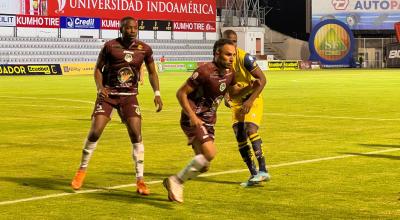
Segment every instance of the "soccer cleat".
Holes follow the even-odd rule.
[[[258,174],[249,179],[250,182],[260,182],[264,181],[266,182],[270,180],[271,178],[268,172],[260,171]]]
[[[242,187],[249,187],[258,186],[262,183],[260,182],[246,181],[248,182],[244,182],[240,184]]]
[[[170,201],[175,201],[179,203],[182,203],[183,201],[183,184],[179,183],[179,182],[174,175],[164,179],[163,182],[164,187],[167,189],[168,193],[168,197]]]
[[[143,179],[139,179],[136,184],[137,188],[136,192],[141,195],[149,195],[150,193],[150,191],[144,182],[144,180]]]
[[[75,190],[79,190],[82,187],[84,179],[85,179],[86,174],[86,170],[79,169],[76,173],[71,183],[71,187]]]

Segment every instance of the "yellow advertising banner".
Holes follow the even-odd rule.
[[[95,63],[67,63],[65,64],[61,64],[61,68],[63,75],[89,75],[94,74]]]
[[[299,61],[297,60],[274,60],[272,61],[268,61],[268,70],[299,70],[300,68]]]

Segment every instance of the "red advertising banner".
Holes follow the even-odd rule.
[[[216,30],[216,23],[214,22],[188,22],[174,21],[173,24],[173,31],[190,32],[215,32]]]
[[[52,16],[77,16],[86,17],[88,16],[102,18],[106,15],[110,19],[120,19],[126,16],[131,16],[140,20],[169,20],[173,21],[177,20],[182,21],[209,22],[215,22],[216,18],[216,0],[193,0],[189,1],[185,0],[95,0],[97,1],[89,0],[45,0],[41,0],[38,7],[43,9],[37,12],[40,13]]]
[[[50,28],[59,28],[60,26],[60,19],[59,17],[47,16],[40,16],[22,15],[17,15],[16,18],[16,26],[19,27],[31,27]]]
[[[101,29],[110,30],[119,30],[119,24],[120,20],[118,19],[112,19],[102,18],[101,21],[101,27],[100,27]]]
[[[396,22],[398,23],[395,23],[395,27],[397,39],[400,44],[400,22]]]

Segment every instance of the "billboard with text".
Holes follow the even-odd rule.
[[[58,64],[20,64],[22,65],[14,64],[0,64],[0,76],[11,76],[16,75],[14,76],[31,75],[62,75],[61,66]]]
[[[0,27],[15,27],[16,25],[16,16],[14,15],[0,14]]]
[[[312,0],[312,27],[314,27],[320,22],[327,19],[335,19],[345,23],[353,30],[393,30],[393,27],[396,22],[400,21],[400,0]]]
[[[95,0],[1,0],[6,2],[7,14],[27,15],[34,16],[67,17],[86,17],[97,18],[107,20],[100,25],[106,29],[115,29],[115,20],[119,20],[126,16],[130,16],[140,20],[157,20],[177,22],[175,27],[176,31],[188,31],[211,32],[215,32],[216,20],[216,0],[193,0],[189,1],[183,0]]]
[[[19,27],[31,27],[50,28],[59,28],[60,26],[60,18],[58,17],[42,16],[22,15],[17,15],[16,18],[16,26]]]
[[[60,17],[60,26],[61,28],[72,29],[100,29],[101,24],[100,19],[96,18],[78,17]]]

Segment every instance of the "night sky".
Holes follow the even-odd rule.
[[[260,0],[260,5],[268,5],[274,8],[266,15],[266,24],[272,29],[299,39],[305,40],[307,39],[306,30],[306,0]]]

